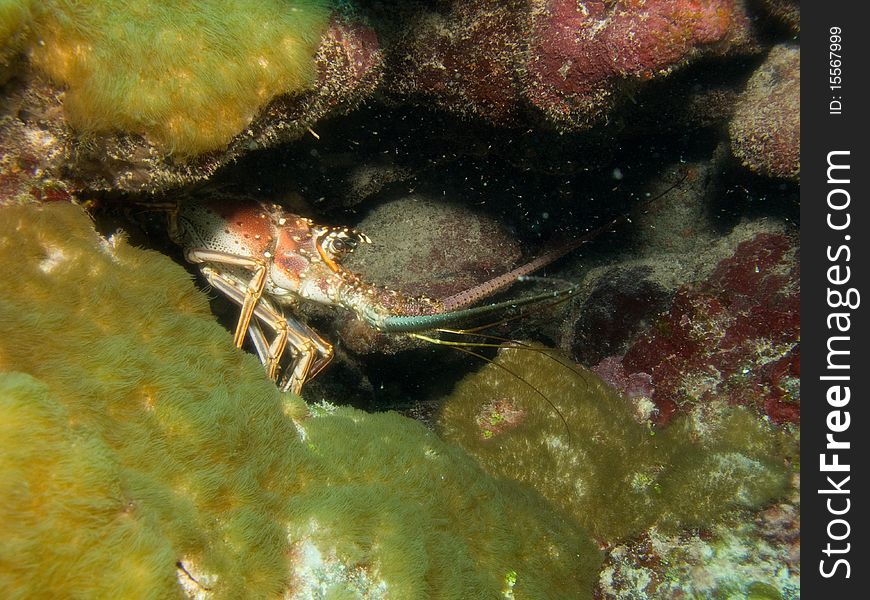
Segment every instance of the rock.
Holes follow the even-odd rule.
[[[785,44],[774,47],[763,64],[755,71],[738,101],[737,108],[729,126],[732,152],[746,167],[762,175],[798,181],[800,174],[800,50],[797,46]]]
[[[168,89],[173,79],[147,80],[145,89],[138,89],[137,60],[115,61],[112,72],[128,87],[131,106],[104,100],[115,107],[110,112],[90,105],[103,99],[87,87],[91,81],[83,71],[68,92],[50,81],[66,82],[73,74],[53,72],[57,67],[50,57],[38,58],[52,51],[67,52],[70,41],[58,32],[50,45],[31,61],[23,63],[6,93],[10,99],[0,119],[0,145],[19,147],[22,153],[43,156],[44,168],[79,189],[153,192],[201,181],[225,165],[251,151],[310,134],[315,123],[325,115],[351,109],[373,90],[380,78],[382,57],[374,31],[361,24],[338,16],[330,19],[315,3],[308,7],[316,14],[301,17],[303,43],[286,38],[303,53],[290,61],[300,73],[288,73],[278,66],[259,95],[245,94],[256,87],[257,72],[235,70],[213,81],[200,72],[203,90],[192,84],[183,89],[195,97],[195,102]],[[148,36],[118,42],[109,23],[106,31],[95,31],[94,52],[102,57],[113,54],[111,43],[120,44],[118,52],[135,55],[140,49],[137,43],[150,43]],[[271,50],[258,51],[255,34],[239,34],[247,43],[239,52],[253,52],[272,69]],[[202,50],[198,61],[214,61],[221,42],[210,39]],[[40,12],[36,24],[50,29],[52,21]],[[11,139],[22,128],[28,133],[22,140]],[[179,79],[186,77],[183,64],[177,67]],[[215,87],[223,84],[240,98]],[[149,98],[157,108],[140,107]],[[105,85],[107,94],[117,90],[119,86]],[[210,116],[212,110],[220,112],[221,118]],[[87,115],[96,110],[99,119]],[[92,63],[84,61],[84,70]]]
[[[669,311],[654,322],[626,352],[621,361],[627,374],[643,373],[651,377],[654,392],[652,397],[660,411],[659,420],[666,421],[677,412],[684,412],[694,405],[715,398],[727,398],[731,404],[749,406],[779,423],[799,422],[800,302],[798,248],[793,238],[783,233],[759,233],[737,245],[730,257],[721,261],[705,281],[682,286],[677,292]]]
[[[722,55],[755,48],[754,32],[742,1],[719,0],[701,5],[681,0],[629,1],[610,3],[596,1],[538,0],[531,2],[452,2],[446,12],[432,12],[419,18],[398,45],[396,65],[389,68],[390,89],[405,94],[420,94],[457,113],[483,117],[498,124],[516,121],[527,105],[535,106],[547,120],[564,130],[584,129],[598,123],[632,90],[682,67],[701,56]]]
[[[411,295],[423,295],[433,298],[444,298],[508,271],[520,256],[520,248],[497,221],[483,213],[475,212],[459,204],[417,196],[408,196],[381,205],[370,212],[356,227],[372,238],[372,244],[361,247],[344,262],[345,266],[370,282]],[[360,323],[354,315],[344,315],[344,322],[340,325],[342,338],[348,346],[356,352],[382,351],[393,346],[388,338],[376,334]],[[402,341],[400,346],[405,347],[408,342]]]

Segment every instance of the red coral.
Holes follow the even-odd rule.
[[[627,373],[646,373],[651,374],[655,388],[653,398],[659,408],[659,419],[666,422],[681,405],[700,401],[713,396],[727,396],[732,403],[752,406],[778,422],[797,422],[799,418],[799,263],[791,239],[781,234],[762,233],[739,245],[731,257],[722,261],[704,283],[679,289],[669,312],[628,350],[623,359]]]
[[[518,60],[521,50],[523,11],[522,4],[515,1],[497,3],[483,2],[458,2],[446,17],[434,15],[422,20],[405,42],[405,49],[399,53],[394,75],[393,88],[400,93],[423,93],[435,98],[442,106],[459,112],[479,115],[496,122],[503,122],[516,110],[521,91],[516,73]]]
[[[685,64],[703,52],[726,53],[752,39],[750,21],[740,0],[634,0],[608,1],[544,0],[496,2],[489,0],[454,2],[446,14],[434,13],[423,19],[406,35],[393,70],[393,89],[403,93],[424,93],[449,109],[483,116],[497,122],[504,121],[528,102],[542,110],[547,117],[566,127],[582,127],[611,107],[607,100],[625,80],[645,81]]]
[[[749,22],[741,3],[730,0],[697,1],[693,0],[625,0],[617,2],[560,0],[538,0],[530,33],[526,91],[529,99],[553,120],[582,125],[609,107],[607,100],[624,80],[645,81],[685,64],[704,50],[725,52],[736,42],[746,40]]]

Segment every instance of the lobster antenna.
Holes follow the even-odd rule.
[[[631,221],[633,215],[646,210],[681,184],[688,176],[688,170],[684,169],[681,177],[666,189],[654,197],[644,200],[641,204],[582,235],[576,239],[554,245],[548,250],[529,261],[495,278],[442,299],[445,311],[455,314],[464,314],[462,309],[507,288],[538,270],[556,261],[585,244],[612,230],[618,225]]]
[[[521,306],[572,295],[577,291],[578,287],[574,286],[564,290],[539,294],[490,304],[476,307],[426,315],[403,315],[380,317],[370,320],[371,324],[381,331],[389,333],[412,333],[423,330],[430,330],[462,321]]]
[[[434,330],[448,333],[452,333],[460,335],[467,334],[471,334],[494,339],[501,339],[506,342],[520,343],[515,340],[507,338],[500,338],[497,336],[486,335],[478,333],[479,331],[521,319],[528,315],[525,311],[530,309],[524,309],[513,315],[505,317],[497,321],[486,323],[472,327],[459,329],[445,328],[437,328]],[[561,297],[556,296],[556,299],[551,302],[546,302],[542,300],[537,310],[542,310],[558,306],[572,299],[573,293],[580,286],[574,285],[569,288],[570,293]]]
[[[457,341],[443,340],[415,333],[410,333],[412,337],[435,344],[448,346],[480,359],[503,370],[524,384],[543,399],[556,413],[564,425],[569,443],[572,439],[571,430],[563,414],[553,402],[538,388],[521,376],[509,368],[499,363],[494,361],[479,353],[469,349],[471,347],[503,347],[495,344],[458,342]]]
[[[535,346],[529,343],[489,334],[478,333],[473,330],[438,329],[436,331],[454,335],[473,335],[480,338],[493,340],[501,342],[500,344],[480,342],[460,342],[466,345],[473,347],[498,348],[502,348],[505,344],[509,344],[516,348],[521,348],[527,351],[537,352],[577,375],[588,387],[589,383],[584,373],[578,370],[573,362],[560,360],[559,356],[560,352],[552,348],[540,347]]]

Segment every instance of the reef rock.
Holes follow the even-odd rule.
[[[675,535],[652,530],[636,540],[609,548],[600,576],[598,591],[602,597],[617,600],[630,600],[638,598],[745,598],[757,600],[798,600],[800,595],[800,517],[799,478],[795,477],[795,486],[789,496],[751,519],[714,526],[702,534],[692,532]]]
[[[757,509],[781,495],[787,487],[789,463],[798,449],[794,440],[744,408],[730,409],[724,403],[673,422],[667,427],[653,427],[648,415],[639,415],[632,403],[601,381],[595,374],[540,346],[515,344],[502,348],[493,362],[462,380],[445,402],[438,422],[440,434],[463,447],[496,477],[515,479],[530,485],[589,530],[603,544],[631,537],[652,526],[675,533],[691,527],[710,527],[738,509]]]
[[[799,181],[800,172],[800,50],[798,46],[787,44],[774,47],[765,61],[750,78],[745,90],[738,100],[737,107],[729,126],[732,152],[748,168],[762,175]]]
[[[679,0],[621,1],[617,2],[550,0],[500,2],[477,0],[473,2],[452,2],[448,12],[434,12],[418,19],[395,51],[396,60],[391,60],[388,76],[391,91],[421,94],[456,112],[481,116],[497,123],[511,120],[527,105],[535,106],[546,119],[564,129],[586,128],[596,123],[632,90],[690,63],[700,56],[721,55],[756,47],[749,17],[741,0],[719,0],[701,3]]]
[[[521,256],[519,245],[494,218],[454,203],[434,200],[420,196],[408,196],[381,205],[373,210],[357,226],[372,239],[372,244],[363,246],[345,260],[345,266],[368,281],[412,295],[424,295],[434,298],[447,297],[506,272]],[[347,315],[341,328],[342,336],[348,346],[359,353],[383,348],[387,341],[383,336],[376,336],[353,315]]]
[[[372,244],[363,246],[347,258],[345,264],[351,271],[363,274],[366,279],[411,294],[420,294],[436,297],[448,296],[502,273],[520,258],[520,249],[516,240],[492,217],[459,204],[417,195],[404,197],[382,204],[371,211],[356,227],[372,238]]]
[[[210,3],[188,2],[170,7],[147,2],[135,9],[107,0],[82,11],[55,0],[29,12],[17,24],[3,23],[13,31],[26,31],[22,42],[12,35],[5,41],[22,53],[31,47],[27,60],[11,61],[6,106],[0,118],[0,146],[19,153],[56,156],[55,160],[44,159],[42,167],[70,180],[76,187],[97,190],[154,191],[205,179],[221,166],[254,149],[307,135],[318,120],[328,113],[351,108],[375,88],[380,76],[381,54],[374,31],[359,23],[330,13],[325,2],[314,0],[299,2],[288,12],[283,2],[240,2],[216,13]],[[28,132],[24,138],[13,136],[21,126]]]
[[[667,421],[677,412],[684,412],[696,404],[716,398],[727,398],[731,404],[749,406],[780,423],[799,421],[800,327],[799,252],[792,237],[784,233],[760,232],[736,246],[730,257],[723,259],[708,277],[696,283],[680,286],[668,311],[651,322],[648,328],[616,361],[623,364],[625,378],[638,374],[649,379],[654,390],[651,396],[658,408],[660,421]],[[607,361],[602,372],[615,373],[612,362]]]

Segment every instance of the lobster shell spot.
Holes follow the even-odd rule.
[[[309,265],[308,261],[297,254],[283,252],[274,257],[274,264],[273,269],[277,271],[282,277],[280,277],[293,285],[287,285],[287,283],[282,281],[280,286],[290,289],[297,289],[300,283],[300,275]],[[279,277],[272,276],[275,279],[279,279]]]

